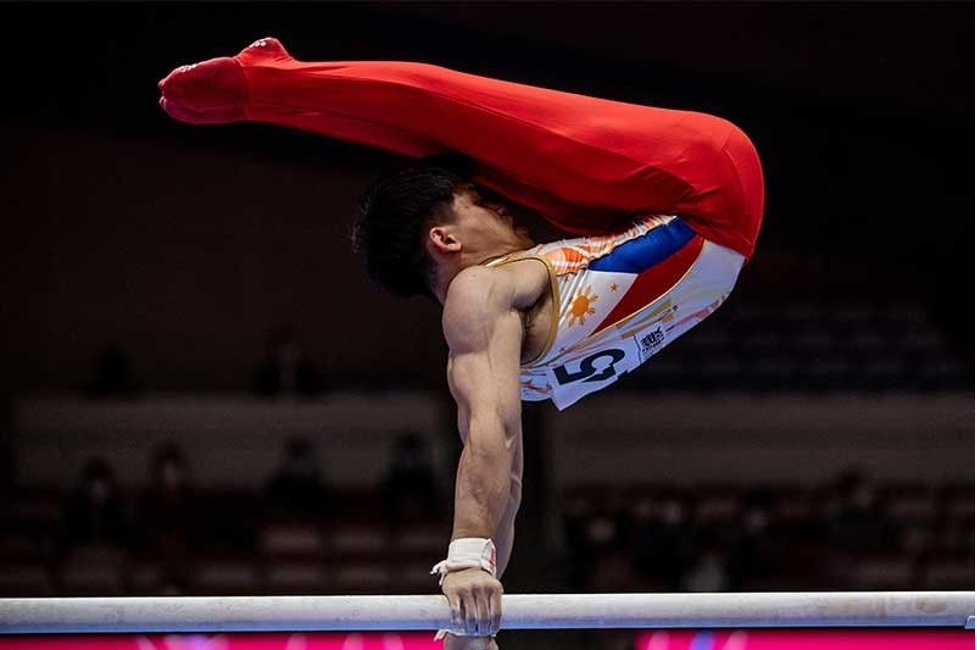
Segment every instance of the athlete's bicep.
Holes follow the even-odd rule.
[[[483,431],[502,430],[508,436],[515,435],[519,428],[520,411],[519,368],[523,335],[522,322],[518,311],[512,307],[512,290],[501,275],[489,269],[473,269],[459,275],[452,283],[445,305],[443,327],[449,347],[448,378],[449,386],[459,408],[459,423],[463,435],[473,428]]]

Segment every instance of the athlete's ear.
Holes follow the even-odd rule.
[[[447,255],[460,252],[462,249],[462,244],[456,237],[451,228],[442,225],[433,227],[429,229],[426,243],[430,251],[434,254]]]

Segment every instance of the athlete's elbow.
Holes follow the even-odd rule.
[[[521,423],[518,413],[510,413],[502,409],[493,409],[473,413],[469,420],[469,441],[478,452],[493,453],[499,450],[505,450],[508,454],[521,432]]]
[[[470,454],[479,459],[495,460],[506,456],[508,447],[507,441],[509,437],[506,424],[502,418],[494,416],[473,416],[468,422],[468,435],[466,446]]]

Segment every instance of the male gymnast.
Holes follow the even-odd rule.
[[[363,196],[354,238],[374,281],[396,295],[429,295],[443,305],[442,327],[449,349],[448,386],[458,406],[458,426],[464,445],[456,477],[454,524],[447,559],[434,566],[451,609],[452,629],[439,632],[447,648],[493,648],[501,620],[501,578],[511,553],[522,475],[521,400],[552,400],[560,411],[618,380],[712,313],[728,296],[745,261],[752,255],[762,218],[764,198],[762,170],[755,148],[745,134],[730,122],[711,115],[618,102],[466,74],[430,64],[386,61],[299,62],[275,39],[265,37],[237,54],[178,68],[160,82],[162,108],[173,118],[198,125],[248,120],[278,124],[391,151],[416,160],[372,184]],[[512,215],[533,212],[577,237],[537,245]]]

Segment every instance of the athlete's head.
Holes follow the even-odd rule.
[[[460,155],[447,154],[427,158],[375,181],[360,199],[360,216],[354,227],[354,248],[364,253],[369,274],[376,283],[395,295],[406,296],[419,294],[433,296],[440,269],[458,270],[494,256],[530,247],[534,244],[524,228],[515,229],[504,200],[472,182],[478,165],[474,160]]]

